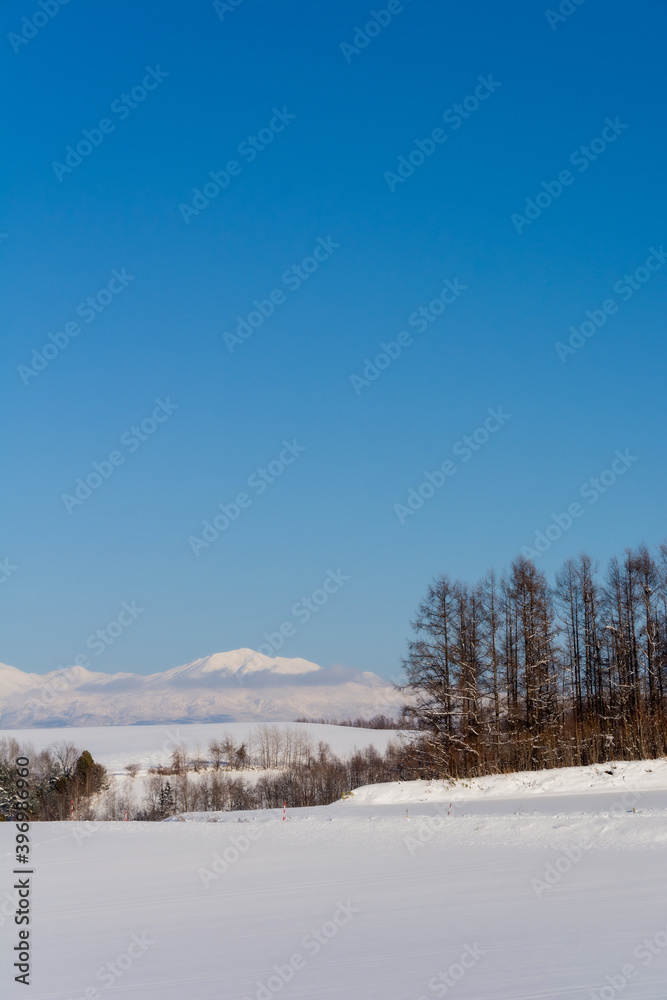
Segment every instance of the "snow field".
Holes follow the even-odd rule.
[[[617,764],[604,778],[591,768],[530,775],[532,790],[520,775],[479,780],[485,788],[460,789],[449,818],[446,814],[454,791],[440,783],[411,782],[358,789],[351,798],[328,807],[290,810],[282,823],[282,810],[192,815],[162,823],[37,823],[32,827],[34,870],[34,1000],[111,1000],[114,996],[128,1000],[272,1000],[277,997],[312,1000],[385,998],[407,1000],[445,996],[473,1000],[665,998],[667,977],[667,873],[662,859],[667,841],[665,761]],[[6,887],[13,824],[1,824],[0,843]],[[5,958],[12,949],[15,927],[4,915],[0,929],[0,949]],[[22,996],[17,984],[6,995]]]

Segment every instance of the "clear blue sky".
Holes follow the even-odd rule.
[[[152,672],[217,651],[262,643],[287,622],[281,654],[391,675],[398,670],[415,607],[435,573],[475,579],[492,565],[500,569],[574,502],[582,512],[537,561],[548,573],[584,547],[603,560],[642,540],[655,545],[665,536],[665,261],[649,254],[665,242],[664,3],[587,0],[550,25],[545,2],[445,4],[412,0],[355,36],[387,3],[246,0],[234,6],[204,2],[71,1],[50,17],[32,0],[5,0],[2,7],[3,136],[0,265],[3,281],[1,616],[0,661],[41,673],[72,662],[91,634],[119,616],[123,601],[144,609],[92,663],[94,670]],[[191,540],[241,492],[247,496],[235,520],[204,548]],[[403,331],[401,353],[367,385],[351,378]],[[413,513],[404,512],[410,492],[449,459],[443,485]],[[467,461],[464,440],[498,408],[509,415]],[[638,460],[617,464],[595,504],[580,495],[581,486],[610,467],[617,449]],[[256,300],[275,311],[239,345],[231,337]],[[562,360],[557,350],[586,319],[586,309],[605,324]],[[232,160],[225,187],[195,214],[183,207]],[[83,503],[64,500],[95,463],[109,474]],[[343,573],[307,621],[300,600]],[[272,482],[252,475],[281,457],[293,459]],[[447,305],[431,323],[417,314],[444,290]],[[67,328],[80,332],[38,357]],[[129,429],[146,421],[143,442]]]

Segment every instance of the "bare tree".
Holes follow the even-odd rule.
[[[234,768],[236,749],[236,744],[233,737],[228,733],[224,733],[220,742],[223,758],[225,760],[228,771]]]
[[[182,742],[174,746],[171,755],[171,766],[174,773],[178,774],[187,769],[187,745]]]
[[[221,764],[224,758],[224,751],[220,741],[216,739],[213,739],[209,742],[208,749],[209,756],[215,770],[219,770]]]
[[[71,777],[79,756],[79,751],[73,743],[68,741],[58,741],[50,747],[51,752],[57,763],[63,776],[67,778]]]
[[[662,545],[656,560],[644,545],[610,561],[604,585],[597,580],[597,566],[586,553],[567,561],[556,575],[556,587],[551,591],[544,576],[530,560],[520,556],[498,581],[491,572],[475,587],[442,576],[432,584],[414,622],[415,637],[410,644],[406,668],[412,703],[405,708],[405,718],[431,733],[413,752],[414,761],[451,774],[475,774],[477,769],[517,769],[582,764],[608,759],[610,752],[633,758],[659,755],[667,751],[667,545]]]

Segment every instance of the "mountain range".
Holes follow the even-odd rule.
[[[298,718],[347,720],[381,714],[396,718],[404,699],[388,681],[371,672],[361,672],[338,666],[324,668],[302,658],[269,657],[248,648],[213,654],[162,672],[145,675],[130,673],[105,674],[76,666],[43,674],[28,673],[0,663],[0,728],[13,728],[149,724],[154,723],[292,721]]]

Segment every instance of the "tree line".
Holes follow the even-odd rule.
[[[159,821],[180,813],[268,809],[282,808],[285,801],[290,808],[309,806],[327,805],[346,796],[357,787],[382,781],[394,781],[401,777],[416,776],[416,770],[408,776],[402,761],[403,748],[391,743],[383,755],[371,746],[343,759],[332,752],[328,744],[320,742],[314,753],[273,773],[262,774],[255,780],[249,780],[241,774],[228,772],[221,768],[208,771],[195,777],[188,769],[172,774],[155,771],[148,776],[144,798],[140,806],[132,809],[132,819]],[[108,819],[120,819],[121,802],[115,814],[105,814]]]
[[[165,763],[143,767],[136,761],[124,766],[129,782],[118,782],[86,751],[81,752],[72,743],[61,741],[38,753],[13,739],[0,741],[0,820],[12,820],[15,811],[16,757],[30,758],[29,797],[25,804],[31,820],[132,820],[159,821],[181,813],[281,808],[286,800],[290,808],[330,804],[362,785],[414,775],[405,771],[402,744],[392,741],[383,755],[371,745],[344,758],[334,754],[328,744],[321,741],[316,745],[309,731],[289,726],[263,725],[240,741],[227,731],[209,741],[207,752],[195,747],[189,751],[184,742],[174,745]],[[135,780],[144,771],[145,779],[135,785]],[[263,772],[246,776],[246,771]]]
[[[19,802],[16,795],[18,772],[16,761],[20,756],[29,759],[28,797],[21,807],[27,811],[31,820],[57,820],[70,819],[72,815],[88,814],[92,800],[109,786],[109,779],[105,768],[94,760],[89,751],[80,751],[70,742],[60,741],[36,754],[31,747],[22,747],[14,738],[0,740],[0,821],[13,819]]]
[[[654,555],[643,545],[609,561],[604,573],[587,553],[565,561],[551,585],[532,560],[520,555],[500,577],[492,570],[474,585],[442,575],[431,584],[412,624],[414,632],[404,664],[406,673],[404,723],[424,730],[421,737],[406,750],[408,761],[423,776],[447,775],[453,777],[596,763],[612,759],[654,758],[667,752],[667,545],[663,544]]]
[[[403,723],[398,719],[386,715],[382,713],[378,713],[370,718],[360,717],[347,720],[339,720],[335,718],[323,718],[315,719],[302,717],[295,720],[298,723],[307,723],[327,725],[332,725],[343,727],[383,730],[398,730],[404,728]]]

